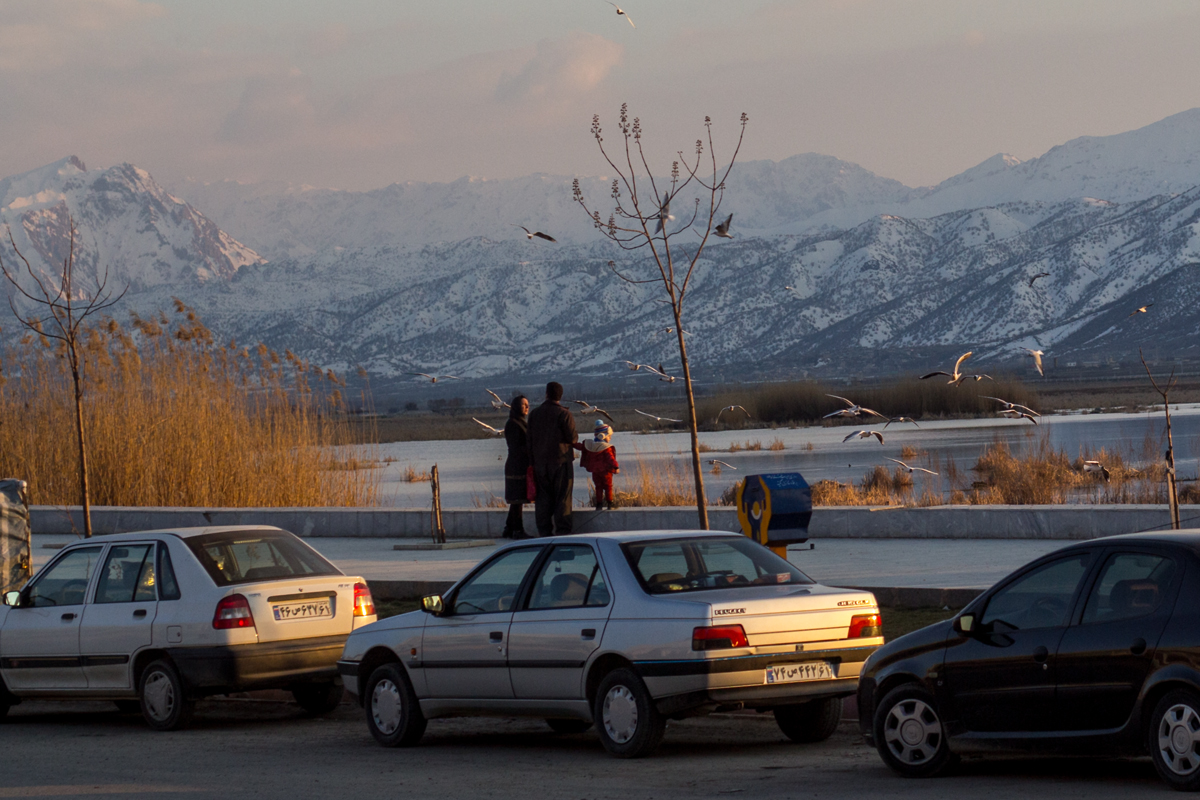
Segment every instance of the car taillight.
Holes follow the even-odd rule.
[[[748,641],[742,625],[727,625],[725,626],[701,627],[694,628],[692,642],[692,649],[696,651],[727,648],[748,647]]]
[[[212,624],[214,629],[254,628],[255,624],[248,601],[245,597],[239,594],[234,594],[221,599],[217,605]]]
[[[849,629],[848,638],[875,637],[882,635],[882,627],[881,616],[878,612],[874,614],[856,615],[851,618]]]
[[[362,582],[354,584],[354,609],[353,616],[360,617],[371,616],[376,614],[373,598],[368,585]]]

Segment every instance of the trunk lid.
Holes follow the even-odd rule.
[[[354,586],[356,582],[365,582],[361,578],[339,575],[296,577],[230,587],[246,597],[251,609],[260,642],[267,642],[349,634],[354,626]]]
[[[689,599],[706,601],[710,604],[712,625],[741,624],[751,647],[804,644],[808,643],[847,640],[852,618],[857,615],[878,613],[878,604],[870,592],[817,585],[802,586],[756,587],[752,594],[728,590],[705,592],[703,598],[693,594]]]

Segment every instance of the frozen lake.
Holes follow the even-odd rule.
[[[963,471],[971,467],[987,445],[1004,440],[1014,451],[1038,445],[1043,438],[1072,457],[1097,450],[1119,451],[1132,463],[1162,458],[1166,446],[1162,410],[1156,412],[1045,416],[1039,425],[997,418],[921,422],[919,428],[906,424],[824,427],[786,428],[700,433],[700,441],[714,449],[702,457],[719,459],[737,467],[715,476],[706,472],[706,492],[711,502],[745,474],[798,471],[811,483],[824,479],[858,482],[874,465],[895,466],[885,457],[902,458],[902,447],[914,448],[921,454],[908,463],[936,470],[950,458]],[[507,451],[502,437],[489,440],[402,442],[380,445],[381,457],[397,459],[383,468],[382,504],[400,507],[428,507],[431,498],[429,482],[404,482],[403,475],[406,466],[423,472],[438,464],[444,508],[462,508],[486,504],[490,496],[503,496],[503,462]],[[617,432],[613,438],[622,471],[614,481],[618,492],[638,461],[646,468],[660,468],[671,459],[690,475],[688,433],[638,434]],[[1200,404],[1171,405],[1177,468],[1180,479],[1196,477],[1200,452]],[[874,438],[842,442],[845,435],[860,428],[883,431],[886,442],[882,445]],[[916,474],[916,489],[949,490],[948,481]],[[586,502],[588,495],[587,473],[577,467],[575,487],[576,503]],[[728,452],[732,443],[761,442],[764,450]],[[577,427],[590,433],[591,420],[577,417]],[[786,449],[774,451],[765,450],[778,437]]]

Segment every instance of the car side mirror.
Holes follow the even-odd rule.
[[[12,607],[16,607],[20,605],[21,593],[20,591],[10,591],[3,594],[3,604]]]
[[[445,610],[443,598],[439,595],[431,595],[422,598],[422,610],[435,616],[441,616]]]
[[[976,619],[973,613],[960,615],[955,621],[954,626],[955,631],[964,636],[970,636],[975,632],[976,626]]]

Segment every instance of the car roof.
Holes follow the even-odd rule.
[[[104,542],[139,537],[162,535],[172,535],[182,539],[186,539],[211,534],[245,531],[261,531],[265,530],[287,532],[275,526],[265,525],[232,525],[230,526],[213,526],[174,528],[146,530],[94,535],[91,539],[82,541],[93,541]]]
[[[530,540],[519,540],[519,542],[545,542],[549,541],[560,542],[578,541],[582,539],[607,540],[615,541],[620,543],[681,538],[727,538],[733,536],[741,537],[743,534],[727,531],[718,531],[663,529],[657,530],[618,531],[559,535],[548,537],[536,537]]]
[[[1073,544],[1069,547],[1075,548],[1086,547],[1098,544],[1106,546],[1125,544],[1166,544],[1181,545],[1196,550],[1200,550],[1200,529],[1192,528],[1189,529],[1140,532],[1102,537]]]

